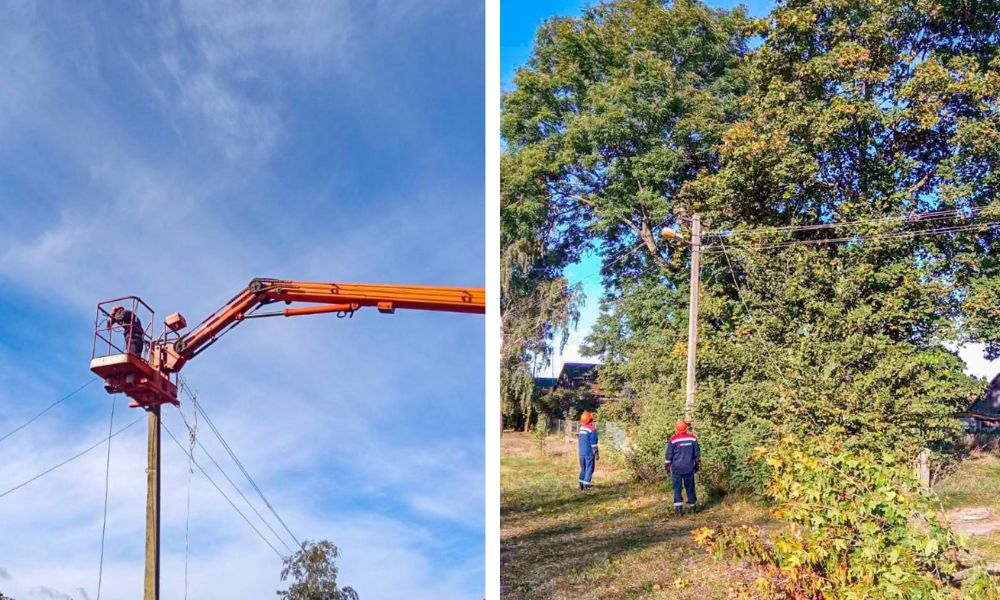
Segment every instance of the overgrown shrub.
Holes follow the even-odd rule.
[[[644,406],[643,417],[630,433],[634,448],[628,459],[629,466],[638,479],[652,479],[662,476],[666,443],[673,434],[676,420],[683,415],[683,395],[675,390],[664,389],[660,386],[654,386],[648,391],[649,397]]]
[[[732,592],[737,596],[782,600],[822,599],[869,600],[895,599],[934,600],[950,598],[993,599],[998,597],[997,585],[981,570],[966,571],[961,581],[954,576],[963,568],[960,542],[937,515],[935,497],[920,490],[907,461],[901,455],[849,449],[833,435],[810,439],[806,445],[796,436],[788,436],[774,447],[757,449],[754,458],[768,466],[767,496],[775,503],[775,516],[786,525],[777,534],[767,535],[758,528],[747,526],[720,529],[702,528],[692,533],[696,542],[717,557],[746,562],[760,571],[756,581]]]

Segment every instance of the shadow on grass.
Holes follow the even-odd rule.
[[[572,488],[568,483],[565,488],[551,489],[544,492],[545,499],[540,499],[538,494],[527,496],[523,500],[516,497],[502,500],[501,507],[501,517],[521,512],[539,513],[552,512],[575,512],[585,507],[592,506],[626,497],[629,490],[635,484],[623,483],[599,485],[585,491]]]
[[[672,510],[673,494],[672,486],[669,481],[621,482],[610,484],[598,484],[586,491],[574,490],[569,487],[544,492],[545,499],[537,497],[541,494],[530,495],[524,494],[525,498],[510,497],[501,501],[501,517],[514,517],[519,513],[543,514],[550,513],[582,512],[607,502],[652,496],[663,502]],[[706,491],[698,497],[700,510],[708,510],[719,506],[727,496],[723,493],[711,493]]]
[[[504,537],[501,544],[503,598],[521,600],[553,598],[568,585],[574,587],[596,569],[605,565],[612,569],[616,560],[634,555],[648,548],[660,546],[665,554],[664,560],[682,560],[700,552],[691,538],[691,532],[703,526],[716,526],[729,521],[733,516],[731,512],[716,509],[724,497],[714,497],[708,506],[679,518],[673,515],[671,494],[650,494],[648,489],[635,489],[636,484],[623,483],[584,493],[570,499],[581,514],[572,514],[564,508],[557,522]],[[530,523],[538,517],[527,509],[524,515],[511,516],[514,521],[523,516],[525,523]],[[631,495],[642,503],[618,506],[617,501]],[[594,514],[587,516],[578,507],[593,504]],[[750,525],[766,525],[766,520],[753,519],[744,523]]]
[[[511,536],[503,541],[501,554],[516,554],[517,560],[509,562],[506,569],[501,569],[501,580],[505,598],[522,600],[553,597],[560,580],[624,555],[656,545],[691,544],[690,532],[698,526],[689,522],[671,525],[649,523],[616,528],[611,531],[588,530],[581,524],[560,524],[531,531],[523,535]]]

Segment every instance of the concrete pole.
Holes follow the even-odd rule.
[[[923,489],[930,490],[931,479],[930,472],[930,451],[928,448],[924,448],[918,454],[916,470],[919,482]]]
[[[695,405],[696,375],[696,352],[698,336],[698,320],[700,283],[701,229],[700,216],[696,214],[692,217],[690,281],[689,314],[686,393],[685,406],[685,419],[692,424]]]
[[[144,600],[159,600],[160,530],[160,404],[148,407],[148,452],[147,485],[146,536],[145,557]]]

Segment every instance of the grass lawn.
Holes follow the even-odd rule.
[[[699,513],[678,518],[672,512],[672,491],[665,479],[653,482],[630,482],[619,456],[603,450],[594,479],[595,487],[585,493],[577,489],[579,469],[575,439],[568,443],[559,435],[548,437],[542,448],[531,434],[506,432],[501,440],[501,598],[513,600],[554,599],[667,598],[685,600],[723,598],[729,582],[747,575],[739,569],[711,559],[691,541],[690,531],[702,526],[755,523],[764,525],[772,523],[766,511],[750,502],[737,499],[709,500]]]
[[[956,470],[934,484],[934,490],[940,497],[943,507],[947,510],[970,507],[987,507],[994,513],[992,519],[1000,519],[1000,459],[991,454],[973,454],[969,459],[962,462]],[[970,536],[967,541],[970,548],[989,561],[1000,561],[1000,529],[984,535]]]

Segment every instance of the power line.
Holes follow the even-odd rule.
[[[184,600],[187,600],[188,588],[188,569],[189,547],[190,504],[191,492],[191,483],[193,472],[193,455],[196,439],[197,441],[197,413],[195,413],[194,420],[194,427],[188,426],[189,436],[189,460],[187,482],[186,514],[185,529],[185,556],[184,579]],[[183,420],[183,413],[181,413],[182,418]],[[187,426],[186,420],[185,425]]]
[[[771,233],[810,231],[826,229],[835,229],[860,225],[877,224],[899,221],[906,221],[915,223],[935,221],[956,218],[971,218],[986,207],[971,207],[967,209],[952,209],[914,213],[859,220],[838,222],[766,227],[735,231],[731,230],[723,230],[707,232],[703,235],[707,237],[734,237],[746,235],[761,235]]]
[[[227,501],[230,505],[243,519],[264,543],[269,546],[272,550],[280,559],[284,560],[284,556],[261,533],[221,488],[208,474],[202,467],[193,457],[193,453],[188,453],[165,424],[161,423],[161,425],[182,452],[189,457],[191,463],[193,463],[215,488]]]
[[[719,241],[730,274],[737,291],[737,295],[754,329],[754,332],[762,343],[766,341],[753,313],[749,307],[744,297],[742,288],[736,275],[728,254],[725,249],[725,244],[720,237]],[[780,368],[777,368],[777,374],[787,387],[791,388],[792,386]]]
[[[289,552],[293,552],[291,548],[260,513],[244,494],[237,484],[230,478],[228,474],[214,458],[197,438],[194,438],[194,442],[198,445],[232,487],[254,513]],[[192,428],[188,423],[187,419],[177,405],[177,410],[189,432],[189,439],[191,436]]]
[[[19,426],[9,432],[0,438],[0,442],[2,442],[6,439],[27,426],[56,406],[75,395],[99,379],[95,377],[91,379],[81,386],[73,391],[52,403]]]
[[[82,456],[96,448],[130,428],[140,421],[144,417],[140,416],[129,424],[110,435],[70,458],[15,486],[7,490],[0,494],[1,498],[23,487]]]
[[[111,399],[111,413],[109,421],[109,428],[108,447],[106,461],[105,486],[104,495],[104,504],[100,550],[99,573],[99,577],[97,591],[97,600],[99,600],[101,595],[103,571],[103,564],[106,532],[107,512],[109,489],[111,446],[111,435],[113,427],[116,399],[112,394]]]
[[[192,402],[196,409],[202,416],[208,424],[210,428],[234,462],[245,476],[259,496],[284,529],[296,543],[297,547],[301,548],[302,544],[290,529],[265,496],[261,489],[257,484],[216,427],[198,400],[196,396],[187,385],[185,381],[181,380],[181,386]]]
[[[1000,220],[980,223],[936,228],[920,231],[905,231],[889,232],[881,234],[859,235],[845,237],[808,240],[796,240],[766,244],[756,244],[730,245],[731,248],[751,250],[763,250],[783,248],[800,245],[821,245],[854,242],[874,240],[901,239],[924,237],[955,233],[970,232],[985,228],[994,227],[1000,224]],[[707,246],[705,250],[714,252],[711,246]]]

